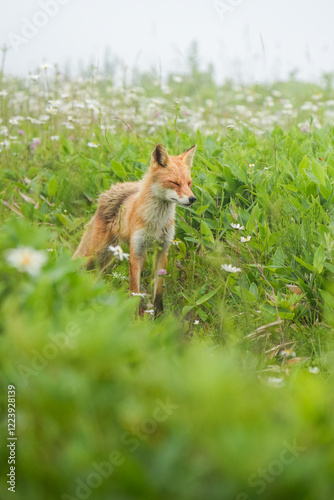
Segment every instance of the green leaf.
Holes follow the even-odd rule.
[[[183,316],[181,317],[183,317],[189,313],[193,308],[195,306],[186,306],[184,307],[183,307],[181,315]]]
[[[283,251],[281,247],[278,247],[273,257],[272,261],[272,265],[278,268],[279,267],[284,267],[285,260],[285,256]]]
[[[307,263],[300,258],[296,256],[293,255],[294,259],[300,264],[307,269],[312,272],[315,273],[317,272],[317,269],[313,266],[312,265]]]
[[[234,175],[240,180],[246,184],[248,184],[248,180],[247,175],[245,172],[239,165],[235,164],[231,167],[231,168]]]
[[[53,214],[61,221],[61,223],[71,231],[75,230],[78,226],[80,226],[83,220],[82,218],[71,220],[69,217],[62,213],[57,213]]]
[[[47,191],[49,196],[52,196],[56,194],[57,188],[57,182],[55,176],[52,176],[48,184]]]
[[[303,173],[304,170],[308,169],[310,165],[310,161],[308,157],[306,156],[305,155],[302,161],[299,165],[298,169],[300,174]]]
[[[254,296],[257,301],[258,299],[258,289],[255,283],[253,281],[250,286],[249,290]]]
[[[320,290],[320,292],[324,300],[328,305],[334,309],[334,296],[326,291],[324,290]]]
[[[204,144],[206,151],[208,156],[211,156],[213,152],[217,150],[217,145],[213,139],[213,138],[209,136],[205,139]]]
[[[254,294],[248,290],[239,286],[235,286],[234,289],[237,294],[240,298],[240,299],[246,301],[244,302],[252,303],[256,302],[256,298]]]
[[[333,190],[325,186],[321,185],[320,185],[319,189],[323,197],[327,200],[329,200],[329,199],[332,194]]]
[[[180,227],[184,230],[187,235],[192,235],[196,240],[194,241],[198,242],[198,232],[192,227],[184,221],[180,220],[179,219],[178,223]]]
[[[320,184],[324,186],[326,185],[326,180],[327,176],[321,164],[314,159],[313,158],[311,162],[312,170],[312,171],[314,175]]]
[[[279,311],[279,315],[280,319],[287,319],[292,320],[294,318],[295,314],[290,312],[285,312]]]
[[[123,166],[121,163],[115,160],[112,160],[111,163],[111,167],[114,173],[119,177],[123,179],[124,178],[128,175]]]
[[[204,156],[200,155],[198,155],[199,158],[201,162],[202,162],[211,170],[215,172],[219,171],[218,170],[218,167],[214,164],[208,160]]]
[[[206,294],[198,300],[196,301],[196,305],[200,305],[212,298],[219,290],[220,289],[222,285],[220,285],[214,290]]]
[[[177,247],[182,253],[183,254],[185,255],[187,250],[186,251],[186,246],[183,241],[178,241]]]
[[[206,314],[206,312],[200,308],[198,308],[197,311],[196,311],[201,320],[204,322],[208,319],[208,314]]]
[[[208,203],[207,205],[201,206],[196,210],[196,214],[200,216],[201,215],[208,209],[210,205]]]
[[[334,265],[329,263],[323,262],[324,267],[330,271],[330,272],[334,273]]]
[[[313,262],[313,267],[314,267],[319,271],[317,272],[321,273],[323,269],[323,262],[325,255],[325,249],[321,246],[319,246],[314,255]]]
[[[214,243],[214,238],[212,233],[207,223],[202,220],[201,223],[201,234],[207,239],[213,243]]]

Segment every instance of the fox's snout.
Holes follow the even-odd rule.
[[[196,197],[192,195],[192,196],[189,197],[189,203],[191,204],[195,203],[196,199]]]

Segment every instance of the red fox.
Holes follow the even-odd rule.
[[[152,152],[149,170],[141,181],[120,183],[112,185],[110,189],[100,195],[96,213],[88,224],[79,246],[74,254],[74,258],[88,256],[87,268],[93,268],[96,261],[103,270],[107,267],[112,255],[108,247],[118,242],[124,242],[130,245],[130,267],[129,280],[130,292],[140,293],[140,279],[146,258],[146,251],[157,244],[158,248],[154,268],[154,302],[155,314],[163,313],[163,279],[159,276],[158,271],[167,267],[167,256],[174,234],[175,204],[189,207],[197,200],[191,190],[192,183],[191,176],[191,170],[196,144],[178,156],[169,156],[166,150],[162,144],[157,144]]]

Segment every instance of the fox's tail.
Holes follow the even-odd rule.
[[[90,251],[91,236],[92,236],[94,220],[95,215],[85,227],[86,228],[79,245],[75,252],[73,256],[74,259],[80,257],[89,256],[90,254],[89,249]]]

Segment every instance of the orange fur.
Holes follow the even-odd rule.
[[[162,312],[163,307],[162,298],[162,287],[163,281],[158,274],[159,269],[165,269],[167,265],[167,256],[170,244],[174,234],[174,225],[175,203],[185,206],[190,206],[196,199],[191,190],[192,183],[190,173],[196,146],[175,157],[170,157],[162,144],[157,144],[152,153],[150,167],[142,181],[121,183],[114,185],[107,191],[101,194],[99,198],[97,211],[89,223],[73,258],[84,256],[89,257],[87,267],[92,268],[95,262],[104,270],[113,256],[107,248],[117,242],[130,244],[130,292],[140,293],[140,278],[145,262],[147,249],[159,244],[155,266],[154,304],[158,313]]]

